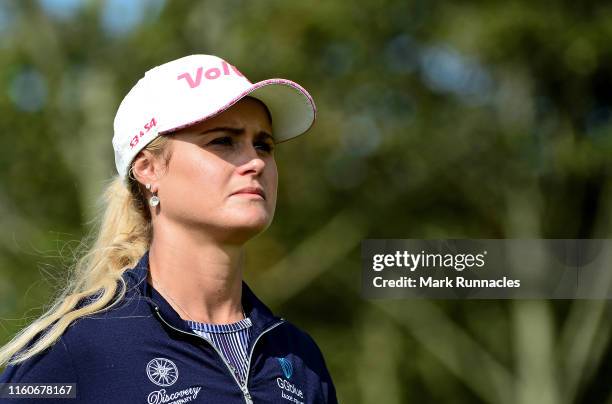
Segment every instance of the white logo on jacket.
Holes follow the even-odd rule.
[[[150,381],[159,386],[164,387],[172,386],[178,379],[178,368],[171,360],[164,358],[154,358],[146,365],[146,372]]]
[[[168,394],[165,389],[163,389],[149,393],[147,400],[147,404],[167,404],[165,403],[174,404],[181,404],[189,402],[194,400],[197,398],[198,394],[202,388],[201,386],[192,386],[192,387]]]

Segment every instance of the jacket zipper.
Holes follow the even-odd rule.
[[[253,344],[250,351],[247,363],[247,371],[245,379],[245,385],[247,385],[250,371],[250,366],[252,357],[256,344],[261,337],[262,336],[267,332],[275,328],[283,323],[284,321],[285,320],[281,319],[282,320],[270,326],[260,333],[253,343]],[[252,401],[249,402],[252,403]],[[250,395],[249,398],[250,400]]]
[[[230,365],[226,360],[219,349],[207,339],[197,334],[186,332],[177,328],[170,324],[162,317],[158,306],[155,306],[155,311],[159,318],[168,326],[176,331],[189,335],[197,337],[208,343],[217,353],[225,365],[243,394],[246,404],[254,404],[248,388],[248,380],[250,369],[250,364],[252,355],[256,344],[261,336],[284,322],[284,320],[279,321],[261,332],[252,345],[247,364],[247,372],[244,385],[241,385]]]

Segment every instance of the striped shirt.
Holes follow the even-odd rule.
[[[210,341],[222,354],[224,358],[229,364],[231,369],[241,384],[244,385],[247,371],[247,352],[252,324],[251,320],[247,317],[237,322],[229,324],[214,324],[202,323],[189,320],[184,320],[187,324],[194,332]]]

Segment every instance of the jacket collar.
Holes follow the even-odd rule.
[[[147,277],[149,269],[149,250],[147,250],[134,267],[125,271],[122,275],[126,283],[126,295],[137,294],[143,297],[151,304],[153,309],[156,307],[163,319],[172,326],[188,333],[193,333],[186,323],[160,293],[147,282]],[[283,320],[273,315],[270,309],[259,300],[244,281],[242,283],[242,304],[246,315],[250,318],[253,325],[252,335],[257,335],[261,332],[275,323]]]

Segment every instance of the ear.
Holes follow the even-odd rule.
[[[135,157],[132,170],[135,178],[142,184],[153,184],[160,178],[163,167],[162,168],[161,163],[149,150],[143,150]]]

